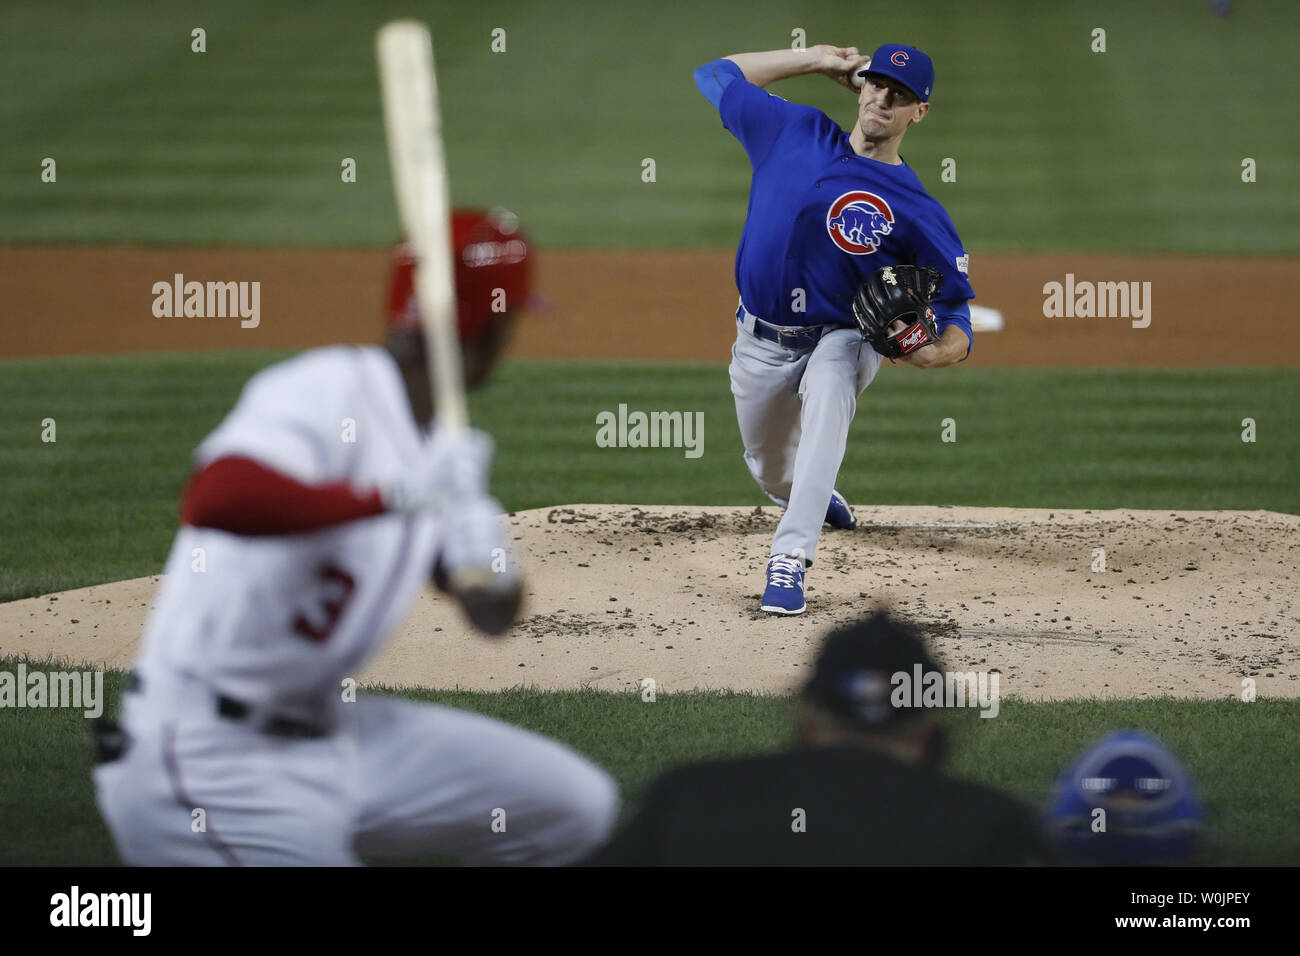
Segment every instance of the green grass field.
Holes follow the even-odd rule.
[[[1300,701],[1196,702],[1169,700],[1114,702],[1077,701],[1035,704],[1005,700],[997,720],[980,720],[972,714],[950,717],[953,745],[952,773],[1010,791],[1035,808],[1046,805],[1057,773],[1072,755],[1113,727],[1136,727],[1157,734],[1192,767],[1207,816],[1200,864],[1292,865],[1300,853],[1300,767],[1279,759],[1277,747],[1300,717]],[[590,691],[542,692],[520,689],[497,693],[439,692],[410,693],[412,698],[478,711],[564,740],[605,767],[618,779],[629,808],[656,774],[679,762],[771,750],[789,744],[792,708],[790,699],[766,695],[694,693],[662,695],[651,705],[635,694]],[[0,865],[112,865],[117,857],[94,804],[88,721],[74,710],[13,710],[0,723],[0,824],[9,836],[0,845]],[[110,713],[115,710],[122,674],[111,671],[105,681]],[[0,670],[14,670],[18,660],[0,657]]]
[[[1012,0],[920,2],[875,11],[851,0],[734,0],[700,3],[484,2],[263,2],[26,2],[0,6],[0,126],[6,130],[0,165],[0,242],[384,244],[398,233],[384,147],[372,43],[375,28],[394,16],[420,16],[434,28],[454,202],[512,206],[542,246],[733,246],[745,211],[749,170],[744,154],[691,81],[694,68],[726,53],[788,47],[797,28],[808,40],[866,47],[889,41],[910,42],[932,53],[938,70],[932,114],[907,137],[903,155],[952,215],[969,249],[990,250],[1114,250],[1257,254],[1300,251],[1300,154],[1294,148],[1292,52],[1300,27],[1300,6],[1286,0],[1239,2],[1230,18],[1216,19],[1202,0],[1026,4]],[[780,94],[824,109],[844,126],[853,124],[852,96],[819,76],[779,83]],[[57,160],[57,183],[40,182],[43,158]],[[207,52],[189,51],[194,27],[207,30]],[[1240,181],[1244,157],[1257,160],[1258,182]],[[940,182],[940,162],[957,160],[957,182]],[[340,181],[345,156],[357,160],[357,182]],[[1106,29],[1106,53],[1090,51],[1093,28]],[[506,51],[491,52],[492,29],[505,29]],[[656,182],[641,182],[641,162],[656,160]]]
[[[949,504],[1079,508],[1263,509],[1300,513],[1300,371],[1284,369],[1197,370],[957,369],[938,374],[886,366],[860,401],[838,487],[854,502],[865,504]],[[245,352],[225,354],[93,357],[0,363],[0,437],[6,493],[0,500],[0,601],[159,571],[176,527],[176,502],[194,446],[225,414],[248,375],[278,355]],[[526,361],[504,365],[490,387],[472,396],[472,418],[498,440],[493,489],[510,510],[580,502],[655,504],[768,504],[744,469],[725,365]],[[703,456],[688,460],[680,449],[602,449],[595,444],[597,413],[622,404],[632,409],[704,412]],[[1249,416],[1257,422],[1257,442],[1241,442],[1241,421]],[[941,422],[955,419],[957,442],[941,442]],[[55,419],[56,442],[41,442],[44,419]]]

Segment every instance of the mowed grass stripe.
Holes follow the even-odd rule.
[[[807,0],[796,18],[809,44],[834,37],[869,48],[887,36],[931,52],[938,70],[932,113],[907,139],[903,156],[952,215],[969,249],[1099,250],[1268,253],[1300,251],[1298,155],[1288,123],[1291,47],[1300,27],[1300,7],[1286,0],[1255,0],[1218,19],[1200,4],[1122,2],[1047,5],[1028,18],[1018,0],[944,0],[891,11],[884,33],[846,18],[843,0]],[[125,0],[110,5],[12,0],[0,9],[0,56],[13,94],[0,100],[7,149],[0,170],[0,241],[353,245],[386,245],[399,232],[384,148],[372,39],[379,24],[412,11],[397,0],[360,4],[329,0],[294,9],[248,0],[228,0],[219,8]],[[794,25],[783,0],[731,0],[676,9],[557,0],[544,4],[428,0],[417,13],[434,28],[453,201],[513,207],[541,246],[618,248],[732,246],[745,213],[750,169],[745,154],[692,83],[693,69],[726,52],[788,47]],[[841,126],[854,122],[854,98],[819,76],[778,83],[777,94],[824,110]],[[1204,103],[1229,102],[1207,143]],[[38,164],[47,155],[59,163],[58,184],[41,183]],[[190,30],[201,22],[207,31],[208,52],[190,53]],[[1240,162],[1248,155],[1258,162],[1258,182],[1242,183]],[[1091,50],[1091,31],[1102,24],[1108,32],[1106,53]],[[339,162],[357,159],[357,182],[341,183]],[[491,30],[507,30],[507,50],[491,52]],[[958,163],[955,183],[939,178],[944,159]],[[643,159],[656,160],[655,182],[641,181]]]
[[[1266,509],[1300,513],[1300,492],[1294,479],[1300,460],[1300,373],[1287,369],[1133,370],[963,368],[929,373],[885,367],[860,401],[837,486],[856,504],[948,504],[1063,508]],[[232,406],[246,378],[280,353],[213,353],[27,360],[0,363],[0,397],[8,413],[0,426],[5,497],[0,501],[0,600],[158,572],[175,529],[177,500],[195,446]],[[744,466],[725,365],[527,361],[506,364],[490,386],[471,398],[472,419],[496,439],[493,490],[510,510],[583,502],[767,506]],[[687,457],[687,448],[598,447],[597,416],[622,404],[630,411],[703,414],[702,456]],[[42,420],[55,419],[58,442],[41,442]],[[1257,442],[1242,443],[1242,418],[1256,421]],[[941,441],[945,418],[955,421],[956,442]]]

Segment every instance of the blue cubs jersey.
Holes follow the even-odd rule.
[[[936,267],[946,278],[933,303],[940,332],[949,324],[958,324],[973,342],[967,301],[975,296],[967,275],[968,258],[948,213],[925,190],[910,166],[889,164],[856,155],[845,132],[820,110],[786,101],[746,81],[734,62],[718,59],[695,72],[698,86],[719,110],[724,125],[743,145],[753,168],[748,212],[736,260],[736,283],[746,309],[768,322],[785,326],[836,324],[854,326],[850,303],[860,283],[872,272],[887,265],[912,264]]]

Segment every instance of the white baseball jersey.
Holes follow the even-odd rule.
[[[301,534],[257,537],[183,525],[173,544],[158,599],[146,627],[138,670],[147,686],[151,676],[188,675],[241,702],[285,716],[333,725],[344,677],[354,676],[397,626],[422,587],[428,586],[437,544],[433,518],[384,514]],[[390,482],[411,468],[422,441],[397,365],[386,350],[376,347],[334,347],[310,351],[260,372],[249,381],[234,409],[197,450],[198,466],[229,456],[244,456],[303,483],[348,482],[362,489]]]
[[[606,838],[617,816],[618,788],[610,776],[563,744],[483,716],[401,699],[364,696],[345,703],[341,686],[387,638],[428,581],[439,543],[434,519],[383,513],[305,534],[254,536],[186,526],[176,535],[157,605],[149,618],[139,665],[140,686],[122,697],[125,746],[94,769],[97,802],[124,862],[142,865],[351,865],[365,856],[401,857],[448,854],[480,864],[563,864],[587,855]],[[332,348],[313,351],[265,370],[250,380],[234,410],[197,450],[200,467],[225,456],[246,457],[305,484],[347,481],[359,489],[388,483],[413,467],[422,438],[391,355],[379,348]],[[222,696],[270,717],[297,719],[331,733],[290,740],[219,710]]]

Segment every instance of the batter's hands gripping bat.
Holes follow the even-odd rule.
[[[416,295],[426,338],[430,380],[434,386],[438,426],[454,435],[468,427],[457,327],[457,313],[448,188],[431,36],[426,26],[415,19],[389,22],[378,31],[376,42],[388,145],[400,218],[416,259]]]

